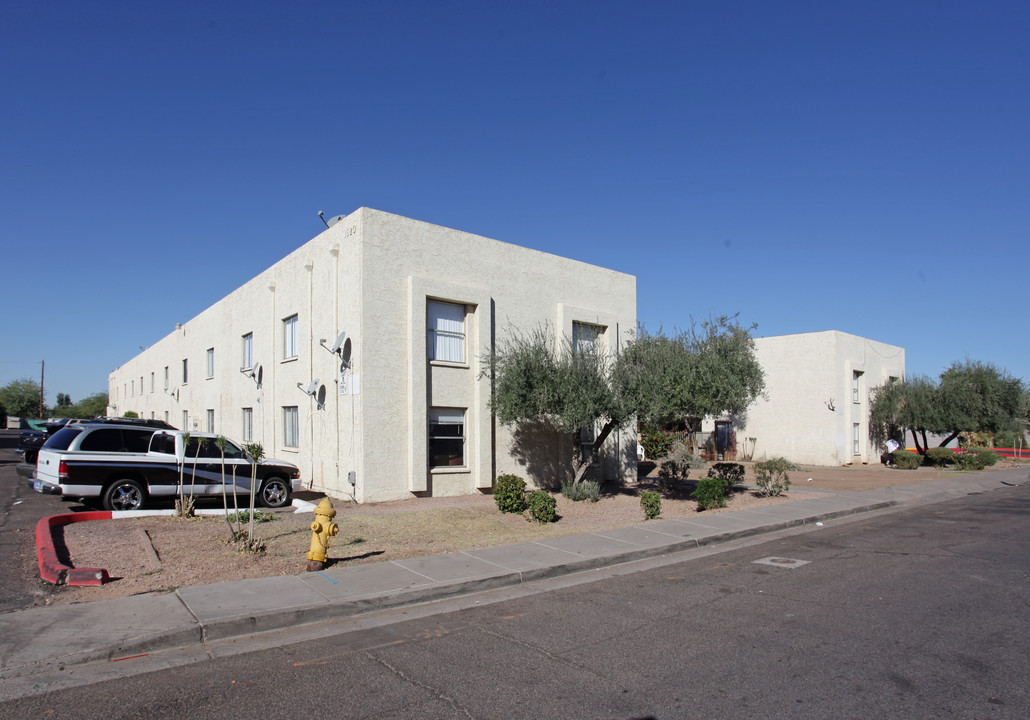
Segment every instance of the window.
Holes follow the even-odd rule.
[[[207,429],[206,431],[210,433],[215,433],[214,420],[214,409],[207,409],[206,412]]]
[[[429,360],[460,363],[465,362],[465,321],[466,309],[464,305],[434,301],[427,301],[427,343]]]
[[[130,397],[134,397],[135,395],[135,380],[131,381],[131,392]]]
[[[283,408],[284,446],[290,448],[299,448],[299,417],[298,406],[288,406]]]
[[[573,322],[572,327],[573,334],[572,341],[574,350],[581,350],[588,353],[601,350],[600,340],[605,328],[601,326],[583,323]]]
[[[165,410],[167,411],[164,411],[164,420],[167,424],[169,420],[169,411]]]
[[[155,390],[155,377],[156,373],[152,372],[151,374],[150,391],[152,394]]]
[[[187,384],[188,380],[188,359],[182,359],[182,384]]]
[[[251,442],[253,439],[253,408],[247,407],[242,409],[242,439],[246,442]]]
[[[297,358],[298,354],[298,316],[294,315],[283,320],[283,337],[284,341],[283,348],[283,359]]]
[[[164,370],[164,389],[168,391],[169,385],[169,367],[165,365]]]
[[[209,348],[206,353],[207,365],[207,378],[213,378],[214,374],[214,348]]]
[[[253,367],[253,333],[248,333],[242,336],[242,368],[249,368]]]
[[[861,446],[860,423],[853,423],[853,455],[861,455]]]
[[[188,411],[184,410],[182,412],[182,425],[181,429],[184,431],[188,431],[189,427],[188,420]]]
[[[452,467],[465,465],[464,450],[464,442],[465,410],[458,408],[429,408],[429,467]]]
[[[859,371],[853,371],[852,384],[852,395],[853,403],[861,403],[860,386],[863,372]]]

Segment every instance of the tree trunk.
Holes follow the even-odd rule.
[[[918,431],[913,427],[911,430],[915,447],[918,454],[923,455],[925,454],[925,449],[920,447]]]
[[[950,442],[954,439],[960,435],[960,431],[954,431],[941,442],[938,447],[944,447]]]
[[[608,421],[602,428],[591,447],[591,451],[589,457],[581,457],[579,462],[575,470],[574,481],[574,485],[579,485],[583,480],[591,464],[593,458],[596,457],[599,450],[602,446],[615,427],[614,422]]]

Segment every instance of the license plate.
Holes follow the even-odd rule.
[[[33,482],[33,487],[34,491],[41,492],[42,492],[43,486],[41,481],[37,480],[36,480],[34,481]]]

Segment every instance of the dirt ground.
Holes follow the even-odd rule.
[[[46,604],[65,604],[154,592],[168,592],[186,586],[304,572],[311,535],[312,513],[277,512],[273,521],[256,524],[256,536],[267,545],[264,554],[240,553],[227,543],[229,531],[223,515],[184,519],[164,516],[75,523],[56,531],[59,549],[62,542],[72,565],[79,568],[106,568],[112,580],[101,587],[55,587]],[[656,488],[653,469],[641,464],[642,471],[651,470],[651,476],[603,495],[598,503],[572,502],[557,494],[559,522],[544,525],[527,521],[522,515],[500,514],[491,495],[415,499],[364,505],[335,500],[340,531],[329,547],[330,565],[343,566],[408,558],[416,556],[510,544],[644,523],[638,492]],[[733,511],[808,498],[820,490],[861,491],[880,487],[921,482],[954,475],[955,471],[924,469],[910,471],[890,470],[879,465],[842,468],[807,467],[791,472],[792,491],[780,498],[765,498],[748,491],[734,493],[726,510],[707,510],[705,514]],[[678,492],[663,491],[662,519],[697,516],[696,503],[688,498],[693,485],[689,482]],[[754,482],[749,466],[746,481]],[[691,471],[692,480],[700,471]]]

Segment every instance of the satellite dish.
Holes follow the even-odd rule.
[[[344,219],[347,215],[338,215],[327,221],[327,227],[331,227],[339,222]]]
[[[330,350],[334,354],[339,352],[343,344],[346,339],[346,332],[342,331],[337,337]]]
[[[263,379],[263,369],[260,363],[255,363],[251,371],[251,375],[255,380],[257,386],[261,387]]]
[[[351,368],[352,341],[348,337],[344,343],[340,351],[342,366],[347,369]]]
[[[318,409],[323,409],[325,405],[326,395],[326,389],[324,385],[321,385],[318,389],[315,397]]]
[[[315,378],[309,385],[305,392],[310,396],[315,396],[319,389],[321,385],[321,381],[319,378]]]

